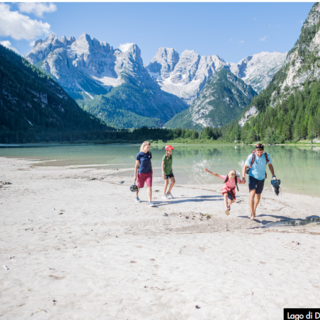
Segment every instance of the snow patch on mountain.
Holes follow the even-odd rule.
[[[246,83],[254,88],[255,91],[259,92],[264,89],[272,79],[275,74],[280,70],[284,63],[288,52],[282,53],[276,52],[271,53],[267,52],[263,52],[249,56],[241,60],[237,63],[228,63],[231,72]]]
[[[124,83],[121,73],[123,72],[133,75],[137,68],[133,66],[135,63],[142,64],[141,53],[137,45],[131,43],[123,44],[120,49],[115,49],[105,42],[101,42],[85,33],[84,33],[76,40],[73,36],[68,39],[64,36],[59,40],[55,34],[51,34],[44,40],[38,40],[32,50],[25,56],[28,61],[33,64],[41,63],[41,68],[50,73],[57,79],[62,86],[77,91],[80,89],[79,84],[83,92],[91,96],[96,93],[87,89],[83,89],[90,84],[95,86],[98,92],[100,86],[108,90],[112,87],[116,87]]]
[[[175,95],[183,99],[189,105],[198,97],[207,80],[219,69],[226,66],[225,61],[218,56],[214,55],[210,56],[201,56],[192,50],[187,50],[183,51],[180,57],[176,50],[171,48],[159,48],[155,56],[147,67],[149,73],[159,84],[162,90]]]

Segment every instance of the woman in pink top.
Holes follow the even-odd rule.
[[[224,180],[225,183],[222,189],[222,194],[224,198],[224,201],[226,209],[225,213],[228,215],[230,214],[231,205],[236,199],[236,186],[238,190],[238,183],[240,184],[244,184],[245,182],[245,178],[241,179],[237,177],[236,172],[235,170],[230,170],[227,175],[220,175],[216,173],[209,171],[206,167],[204,172],[208,172],[213,175],[223,180]],[[230,202],[228,204],[228,200],[229,198]]]

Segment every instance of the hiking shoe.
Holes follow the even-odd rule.
[[[174,197],[171,193],[167,193],[167,197],[170,199],[174,199]]]
[[[149,202],[148,205],[150,207],[154,207],[156,205],[152,202]]]
[[[139,198],[137,197],[135,197],[135,202],[140,203],[141,202]]]
[[[164,196],[163,194],[162,199],[168,200],[169,198],[167,194],[165,195]]]
[[[227,209],[225,212],[226,215],[229,215],[230,213],[231,212]]]

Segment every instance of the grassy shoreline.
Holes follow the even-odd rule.
[[[1,143],[0,148],[11,147],[23,147],[42,146],[40,145],[47,146],[72,145],[87,145],[110,144],[140,144],[145,139],[137,140],[122,140],[90,140],[62,141],[58,141],[30,143],[19,143],[5,144]],[[239,142],[226,142],[222,140],[202,139],[188,140],[190,139],[180,139],[164,141],[160,140],[155,141],[150,139],[150,143],[153,145],[165,145],[169,144],[182,145],[211,145],[242,146],[246,146],[250,145],[253,146],[257,143],[247,144]],[[291,146],[289,147],[299,146],[320,147],[320,142],[312,143],[305,141],[287,143],[279,144],[265,144],[265,146]]]

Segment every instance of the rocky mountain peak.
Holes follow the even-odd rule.
[[[44,41],[42,40],[37,40],[35,44],[30,53],[25,56],[25,57],[30,63],[35,64],[41,61],[47,57],[50,52],[54,50],[59,48],[64,47],[64,44],[58,40],[57,36],[53,33],[50,33]]]
[[[71,36],[68,41],[67,37],[66,39],[66,36],[62,36],[60,40],[59,41],[65,45],[68,46],[70,45],[76,40],[75,37]]]
[[[88,53],[92,50],[90,50],[93,46],[91,38],[88,34],[84,33],[82,33],[76,41],[72,43],[72,47],[71,45],[72,50],[76,51],[79,55],[86,53]]]
[[[275,79],[277,90],[272,93],[270,105],[275,106],[277,102],[280,102],[297,89],[302,87],[306,80],[316,80],[320,79],[320,68],[318,65],[318,60],[320,57],[320,3],[315,3],[308,15],[308,16],[301,29],[300,36],[293,48],[289,51],[280,75]]]
[[[141,56],[141,51],[137,44],[130,44],[130,45],[126,47],[124,52],[120,51],[117,53],[117,57],[116,68],[120,74],[120,69],[122,70],[124,69],[129,73],[134,70],[141,68],[145,68],[143,66],[143,62]]]
[[[176,115],[165,125],[168,128],[192,128],[199,129],[205,127],[219,127],[229,122],[238,118],[244,109],[250,102],[256,93],[251,86],[247,85],[228,70],[228,68],[220,68],[208,79],[204,87],[201,91],[197,99],[193,102],[189,108]],[[209,56],[204,58],[208,61],[213,58]]]
[[[237,63],[228,63],[231,72],[239,78],[240,78],[253,87],[255,91],[259,92],[265,88],[272,79],[275,73],[279,71],[285,62],[287,52],[282,53],[276,52],[271,53],[267,52],[263,52],[256,54],[248,56]]]
[[[302,29],[307,28],[311,28],[319,22],[319,21],[320,3],[318,2],[314,4],[314,5],[309,13],[307,18],[303,25]]]
[[[151,76],[158,81],[159,84],[164,91],[174,94],[183,99],[187,104],[191,104],[198,96],[205,83],[213,74],[217,70],[223,67],[228,67],[223,59],[216,55],[208,56],[201,56],[193,50],[185,50],[179,55],[175,49],[162,47],[157,50],[156,54],[148,66],[147,69]]]
[[[174,69],[179,60],[179,55],[177,51],[175,49],[171,48],[162,47],[157,50],[155,57],[154,57],[151,61],[148,67],[149,72],[154,74],[154,77],[158,78],[158,76],[161,76],[163,80],[167,78],[171,75],[170,74]]]

